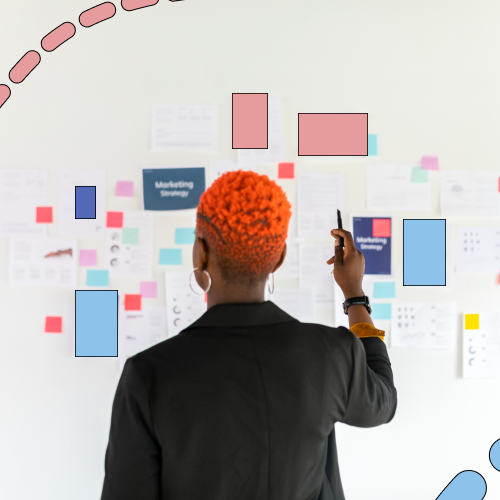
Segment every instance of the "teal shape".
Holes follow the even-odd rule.
[[[383,303],[374,303],[376,304],[371,304],[372,308],[371,318],[379,320],[390,320],[392,317],[392,304],[388,303],[389,304]]]
[[[87,270],[86,281],[86,286],[109,286],[109,270]]]
[[[194,244],[195,240],[195,228],[175,228],[175,244]]]
[[[374,299],[387,298],[396,298],[396,293],[395,282],[391,282],[374,282]]]
[[[127,244],[138,245],[139,243],[139,228],[123,228],[122,231],[122,244]]]
[[[481,474],[471,470],[465,470],[456,475],[435,500],[482,500],[486,493],[486,483]]]
[[[182,265],[182,249],[160,249],[160,253],[159,264],[162,265]]]
[[[378,155],[377,136],[376,134],[368,134],[368,156],[376,156]]]

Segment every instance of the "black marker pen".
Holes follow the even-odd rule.
[[[337,215],[338,227],[339,229],[343,229],[342,224],[342,220],[340,210],[337,209]],[[339,243],[342,248],[344,247],[344,238],[342,237],[340,237],[340,239]]]

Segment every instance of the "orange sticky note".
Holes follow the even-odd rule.
[[[281,179],[294,179],[294,163],[279,163],[278,166],[278,178]]]
[[[53,223],[53,207],[36,207],[36,223]]]
[[[106,227],[109,228],[122,228],[123,226],[123,212],[109,212],[108,210],[107,214]]]
[[[142,305],[141,296],[140,294],[125,294],[125,310],[138,311],[142,310]]]
[[[47,316],[45,322],[45,333],[62,333],[62,317],[55,317]]]

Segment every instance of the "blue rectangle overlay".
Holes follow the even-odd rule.
[[[96,186],[75,186],[75,219],[96,219]]]
[[[396,298],[396,293],[395,282],[374,282],[374,299],[381,298]]]
[[[75,290],[75,356],[118,356],[118,290]]]
[[[86,282],[86,286],[105,286],[105,287],[109,286],[109,270],[87,270]]]
[[[143,186],[144,210],[165,211],[197,208],[200,197],[205,190],[205,167],[186,167],[182,168],[171,168],[143,169]]]
[[[403,219],[403,286],[446,286],[446,219]]]
[[[377,320],[390,320],[392,317],[392,304],[388,303],[371,303],[372,309],[371,318]]]
[[[195,238],[195,228],[176,228],[175,231],[175,244],[194,244]]]

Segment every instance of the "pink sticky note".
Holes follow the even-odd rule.
[[[45,327],[45,333],[62,333],[62,317],[58,317],[46,316]]]
[[[53,223],[53,207],[36,207],[36,223]]]
[[[142,298],[157,298],[157,282],[155,281],[146,281],[140,283],[140,289]]]
[[[373,219],[372,226],[372,237],[391,237],[391,219]]]
[[[117,181],[115,193],[115,196],[124,197],[133,197],[134,195],[134,185],[133,181]]]
[[[112,212],[108,211],[107,214],[107,218],[106,227],[109,228],[122,228],[123,226],[123,212]]]
[[[93,249],[88,249],[90,250],[80,250],[80,258],[79,265],[82,266],[97,266],[97,251]]]
[[[439,170],[439,166],[438,157],[436,156],[422,156],[422,169],[425,170]]]
[[[278,178],[281,179],[294,179],[294,163],[279,163],[278,166]]]

